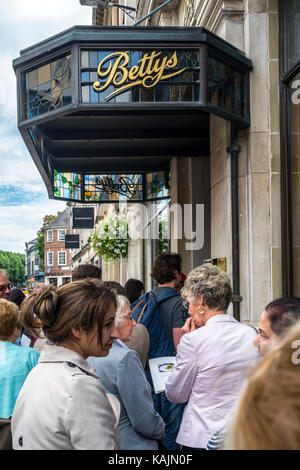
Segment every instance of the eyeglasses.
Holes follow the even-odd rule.
[[[5,286],[0,286],[0,292],[7,290],[6,289],[10,290],[11,288],[11,284],[9,284]]]

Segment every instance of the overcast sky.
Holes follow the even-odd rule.
[[[0,208],[1,212],[0,235],[0,250],[11,251],[23,253],[25,248],[25,241],[29,241],[35,238],[37,232],[41,226],[44,215],[57,213],[65,208],[65,203],[48,199],[46,188],[21,137],[17,128],[16,83],[15,75],[12,66],[12,60],[18,57],[21,50],[75,25],[92,25],[92,8],[80,5],[79,0],[10,0],[1,2],[0,9],[0,43],[1,47],[0,62]]]

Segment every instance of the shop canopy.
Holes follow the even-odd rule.
[[[110,27],[76,26],[22,51],[13,64],[17,76],[18,92],[18,125],[22,136],[45,182],[49,196],[85,202],[108,201],[126,198],[135,201],[168,197],[168,174],[171,157],[210,156],[210,137],[209,114],[213,113],[236,124],[240,128],[248,127],[250,122],[249,103],[249,75],[252,65],[243,52],[203,28],[163,27]]]

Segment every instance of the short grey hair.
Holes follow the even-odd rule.
[[[130,303],[128,298],[122,295],[117,295],[117,306],[115,320],[115,327],[117,328],[121,326],[123,324],[125,316],[126,316],[125,312],[125,308],[128,306],[130,306]]]
[[[4,269],[0,269],[0,276],[4,276],[7,277],[7,273]]]
[[[198,295],[202,296],[205,304],[209,308],[218,311],[226,311],[232,299],[232,291],[230,278],[227,273],[219,269],[217,266],[207,263],[196,268],[189,273],[182,289],[181,294],[184,299],[190,298],[195,301]]]

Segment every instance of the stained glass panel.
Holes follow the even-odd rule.
[[[82,175],[75,173],[60,173],[54,170],[54,196],[58,198],[62,198],[67,199],[80,201],[82,198]]]
[[[174,50],[164,49],[162,50],[152,50],[110,51],[105,50],[97,51],[81,51],[81,100],[85,103],[144,102],[169,102],[200,101],[200,68],[199,49],[183,50]],[[98,101],[91,91],[92,87],[99,96]],[[98,67],[101,62],[101,77],[98,73]],[[86,88],[89,84],[90,88],[88,93]],[[94,61],[97,56],[97,63]]]
[[[35,70],[25,73],[24,108],[24,119],[30,119],[68,105],[72,103],[72,70],[71,55],[69,55],[42,66]]]
[[[85,200],[88,201],[98,202],[105,201],[119,202],[129,200],[143,200],[143,193],[142,174],[116,174],[114,175],[85,175]]]
[[[164,197],[169,197],[169,189],[166,187],[168,183],[168,181],[166,181],[165,174],[164,172],[153,172],[155,173],[151,173],[147,174],[147,199],[154,199]]]

